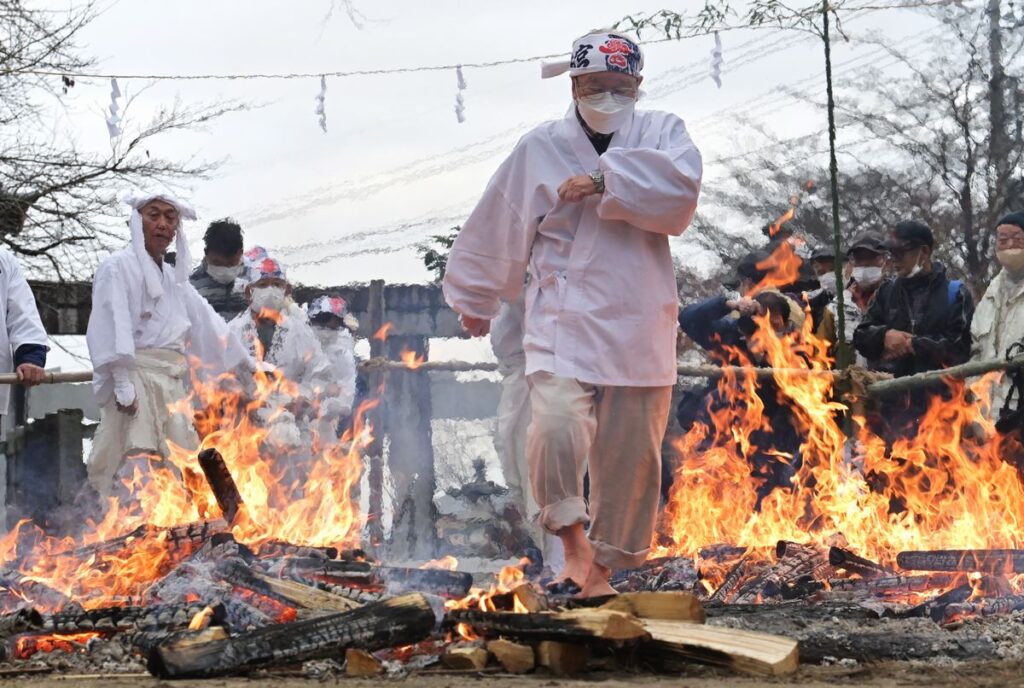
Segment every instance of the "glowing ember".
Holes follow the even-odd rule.
[[[38,653],[48,653],[58,650],[66,652],[84,651],[91,640],[102,637],[102,633],[93,631],[70,634],[29,635],[17,638],[13,656],[17,659],[27,659]]]

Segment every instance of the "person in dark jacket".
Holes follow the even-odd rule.
[[[872,369],[891,373],[899,377],[961,364],[971,357],[971,324],[975,305],[969,291],[958,281],[949,279],[942,264],[932,259],[934,237],[929,226],[915,221],[905,221],[896,225],[885,245],[896,276],[879,287],[854,333],[854,345]],[[899,437],[906,435],[910,426],[919,421],[936,393],[934,389],[920,389],[887,398],[868,415],[868,425],[891,445]]]
[[[248,308],[248,302],[244,293],[244,284],[235,284],[243,274],[244,267],[242,263],[243,247],[242,229],[235,221],[226,218],[210,224],[204,236],[205,250],[203,261],[190,277],[190,282],[222,318],[229,321]]]
[[[680,312],[679,321],[682,331],[723,365],[765,364],[763,355],[750,341],[758,325],[752,316],[768,313],[770,325],[779,337],[792,329],[790,310],[799,307],[793,300],[776,291],[763,291],[750,298],[732,299],[725,296],[718,296],[686,307]],[[752,454],[747,457],[751,465],[751,475],[761,481],[757,490],[756,509],[760,510],[762,500],[776,488],[790,487],[800,463],[799,448],[801,440],[793,414],[785,400],[780,398],[777,386],[770,380],[758,381],[757,393],[764,405],[763,414],[770,429],[751,432]],[[710,426],[710,414],[729,406],[730,402],[721,392],[716,381],[703,388],[685,392],[677,410],[677,418],[685,432],[698,422]],[[744,280],[760,281],[756,275],[739,275]]]

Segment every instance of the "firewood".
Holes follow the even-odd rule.
[[[944,607],[941,623],[949,623],[967,617],[1001,615],[1024,609],[1024,595],[1008,595],[999,597],[986,597],[973,602],[950,603]]]
[[[488,658],[488,651],[482,647],[476,646],[464,646],[452,648],[441,657],[441,662],[448,668],[456,670],[481,670],[487,666]]]
[[[548,600],[543,594],[539,592],[529,583],[523,583],[516,587],[512,592],[516,599],[528,612],[533,613],[545,611],[549,610]]]
[[[346,675],[352,677],[362,677],[371,676],[383,673],[384,670],[381,662],[377,660],[374,656],[365,650],[354,648],[347,648],[345,655],[345,667]]]
[[[436,569],[419,569],[383,566],[375,566],[370,569],[372,575],[383,584],[390,594],[411,591],[417,591],[459,598],[466,596],[472,584],[472,575],[465,572]]]
[[[487,643],[486,647],[489,652],[494,655],[498,662],[506,672],[514,674],[528,673],[536,667],[536,659],[533,647],[498,638]]]
[[[862,557],[844,548],[834,546],[829,549],[828,559],[832,566],[843,569],[851,574],[855,574],[865,579],[872,579],[896,575],[895,571],[887,567]]]
[[[267,559],[285,557],[294,557],[309,558],[321,560],[333,560],[337,558],[339,553],[337,547],[316,547],[299,545],[275,540],[271,540],[260,543],[255,549],[256,556],[262,559]]]
[[[292,605],[307,609],[333,611],[347,611],[360,606],[358,602],[294,581],[275,578],[252,570],[238,560],[234,559],[219,562],[216,568],[217,575],[230,583],[249,588]]]
[[[111,607],[55,613],[49,617],[47,627],[55,633],[72,633],[93,630],[116,630],[120,631],[133,630],[143,631],[154,630],[178,630],[186,626],[195,615],[209,606],[213,609],[212,623],[221,624],[227,615],[223,604],[194,603],[187,605],[168,604],[144,606]]]
[[[611,640],[630,640],[648,637],[643,625],[632,615],[616,611],[583,608],[554,613],[519,614],[500,612],[486,612],[471,610],[451,610],[446,614],[448,623],[453,626],[459,623],[466,623],[477,633],[486,637],[504,636],[529,640],[544,640],[583,641],[596,639]]]
[[[652,640],[642,645],[641,651],[653,656],[664,655],[732,668],[740,671],[780,676],[795,673],[799,662],[797,641],[780,636],[708,625],[653,619],[642,620],[644,627],[650,634]]]
[[[979,571],[989,573],[1024,573],[1024,550],[1000,549],[1002,550],[956,550],[910,551],[897,553],[897,564],[904,570],[964,572]]]
[[[8,590],[7,595],[16,597],[18,605],[28,603],[47,611],[63,609],[72,604],[70,598],[58,591],[40,582],[25,577],[18,571],[9,569],[0,571],[0,587]]]
[[[552,641],[541,641],[537,647],[537,663],[559,676],[566,676],[577,675],[585,671],[590,657],[590,649],[585,645]]]
[[[328,615],[289,624],[277,624],[222,640],[196,644],[183,648],[175,644],[160,645],[149,655],[147,666],[151,674],[163,678],[195,678],[244,673],[258,667],[281,663],[295,663],[313,659],[341,656],[350,647],[369,650],[415,643],[427,637],[435,626],[435,614],[427,598],[421,594],[409,594],[369,605],[351,611]]]
[[[709,601],[718,602],[725,602],[732,596],[743,581],[749,559],[749,555],[744,555],[732,566],[719,586],[709,598]]]
[[[699,600],[691,594],[677,591],[667,592],[641,592],[625,593],[615,596],[599,608],[629,613],[639,618],[664,619],[703,623],[705,619],[704,609]]]
[[[0,639],[7,638],[11,636],[30,631],[43,630],[45,626],[42,615],[35,609],[30,607],[26,607],[11,613],[3,614],[0,618]]]
[[[929,600],[910,609],[901,615],[905,617],[929,617],[934,621],[941,621],[945,614],[945,610],[948,605],[966,602],[973,595],[973,587],[969,584],[964,584],[945,592]]]
[[[226,521],[230,524],[234,522],[240,510],[244,509],[244,503],[233,478],[222,456],[216,448],[207,448],[198,454],[198,462],[202,470]]]

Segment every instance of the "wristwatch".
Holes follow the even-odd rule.
[[[588,175],[595,185],[596,193],[601,194],[605,191],[605,183],[603,171],[599,169],[589,173]]]

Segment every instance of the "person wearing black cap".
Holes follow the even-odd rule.
[[[837,286],[835,271],[835,251],[825,245],[821,245],[812,251],[809,262],[814,277],[818,282],[819,288],[809,291],[803,292],[802,296],[811,313],[814,332],[819,336],[828,312],[828,308],[835,297]]]
[[[844,289],[844,323],[847,342],[852,342],[855,330],[875,293],[883,280],[886,253],[883,236],[878,232],[871,230],[866,230],[855,237],[846,252],[846,267],[844,272],[847,276]],[[819,338],[828,340],[834,344],[837,340],[836,333],[836,324],[838,320],[837,303],[833,300],[828,305],[816,334]],[[866,360],[858,353],[857,358],[858,365],[866,365]]]
[[[966,362],[970,358],[971,342],[970,330],[974,307],[970,293],[958,280],[949,280],[943,266],[932,258],[934,240],[931,228],[915,220],[897,223],[885,245],[895,272],[895,278],[881,285],[854,333],[854,346],[863,355],[872,369],[889,372],[898,377],[944,368]],[[887,426],[898,433],[900,424],[914,420],[926,410],[930,395],[928,391],[917,391],[906,394],[898,405],[885,409]]]
[[[997,359],[1005,356],[1009,347],[1018,342],[1024,341],[1024,211],[1019,211],[1000,218],[996,232],[996,259],[1002,268],[989,285],[979,302],[972,325],[973,355],[981,359]],[[993,385],[991,413],[993,418],[998,418],[1009,391],[1010,383],[1007,377]]]

